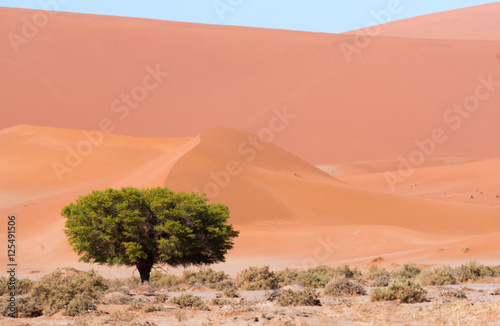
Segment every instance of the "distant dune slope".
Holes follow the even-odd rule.
[[[495,3],[487,4],[421,16],[388,23],[381,26],[376,30],[378,35],[401,37],[432,39],[480,40],[500,40],[500,1]],[[397,10],[404,10],[403,4]],[[352,31],[347,34],[355,33],[358,31]],[[381,20],[385,16],[380,16]]]
[[[27,124],[79,129],[100,128],[104,131],[142,137],[186,136],[193,137],[212,127],[223,125],[258,134],[273,128],[273,142],[313,164],[386,159],[410,154],[416,148],[415,141],[429,138],[437,127],[444,131],[446,138],[429,156],[494,157],[498,156],[500,89],[500,44],[494,40],[448,40],[400,38],[379,36],[360,41],[355,36],[203,25],[139,19],[63,13],[58,13],[45,25],[35,26],[30,34],[30,21],[45,13],[29,10],[0,8],[0,46],[0,106],[2,113],[0,127]],[[450,28],[458,39],[469,25],[466,21]],[[489,13],[491,5],[469,9]],[[497,33],[496,25],[487,25],[483,29]],[[457,108],[465,102],[471,110]]]

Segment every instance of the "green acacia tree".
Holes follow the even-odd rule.
[[[142,282],[149,281],[151,269],[156,265],[166,264],[173,266],[206,265],[224,261],[226,253],[233,247],[233,239],[239,235],[228,222],[229,212],[227,206],[220,204],[207,205],[207,197],[182,192],[176,193],[166,188],[157,188],[140,190],[128,187],[120,190],[108,189],[101,191],[94,191],[63,208],[61,215],[67,218],[64,231],[73,250],[81,256],[79,260],[85,262],[113,265],[137,266]]]

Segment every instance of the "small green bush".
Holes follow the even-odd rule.
[[[363,286],[356,282],[355,281],[351,281],[344,277],[338,277],[331,280],[326,286],[324,292],[325,295],[334,296],[345,296],[364,295],[367,293]]]
[[[309,289],[302,291],[294,291],[291,289],[287,289],[281,291],[276,301],[277,305],[282,306],[321,306],[320,300],[318,298],[316,293],[314,289]]]
[[[199,310],[208,310],[208,308],[204,302],[201,297],[190,294],[183,294],[183,295],[176,297],[173,298],[169,301],[171,302],[178,305],[182,308],[195,308]]]
[[[397,280],[391,282],[386,289],[377,288],[373,290],[370,295],[370,301],[398,301],[402,303],[414,303],[423,302],[427,301],[427,291],[420,286],[416,284],[409,280]]]
[[[256,290],[268,290],[276,288],[279,286],[278,278],[274,272],[270,271],[269,266],[265,266],[260,268],[256,267],[250,267],[242,271],[237,275],[236,280],[239,288],[243,290],[253,291]]]

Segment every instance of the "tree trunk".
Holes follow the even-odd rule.
[[[142,284],[149,282],[150,278],[151,268],[152,270],[153,265],[152,263],[145,261],[141,261],[143,262],[139,262],[136,266],[139,272]]]

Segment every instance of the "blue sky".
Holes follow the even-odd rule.
[[[233,25],[308,31],[334,33],[343,32],[376,24],[374,13],[388,12],[390,20],[397,20],[437,12],[494,2],[498,1],[464,0],[312,0],[141,0],[15,0],[0,0],[0,6],[37,9],[56,9],[60,11],[125,16],[200,23]]]

